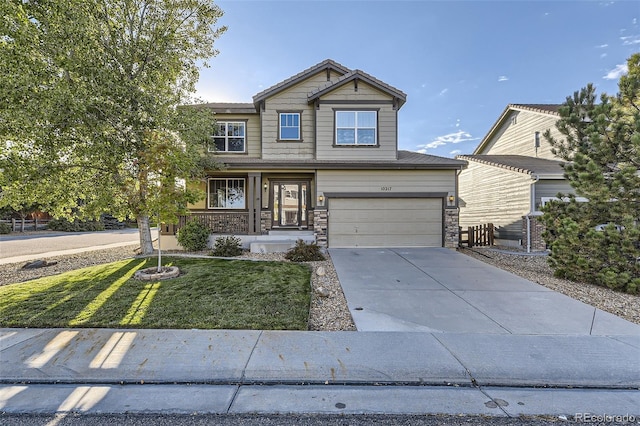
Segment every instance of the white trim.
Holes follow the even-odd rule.
[[[225,135],[211,135],[211,142],[208,147],[208,152],[233,153],[245,153],[247,149],[247,123],[244,121],[235,121],[231,120],[227,121],[216,121],[215,125],[217,131],[220,125],[225,124]],[[241,137],[243,140],[243,147],[242,151],[229,150],[229,139],[240,139]],[[232,135],[228,135],[227,126],[230,125],[237,125],[243,128],[243,132],[242,130],[243,136]],[[215,147],[215,140],[216,138],[220,139],[224,138],[225,149],[223,150],[212,149],[212,146]]]
[[[246,179],[237,177],[218,177],[214,178],[208,178],[207,183],[207,209],[212,210],[245,210],[247,202],[246,191]],[[240,207],[226,206],[229,202],[229,181],[237,181],[242,182],[242,206]],[[224,190],[225,192],[224,207],[219,207],[213,206],[213,199],[211,189],[211,181],[225,181]]]
[[[374,110],[335,110],[335,141],[336,145],[347,146],[357,145],[362,146],[378,146],[378,111]],[[369,127],[359,126],[358,121],[358,115],[361,113],[371,113],[375,114],[375,123],[374,127]],[[338,115],[344,113],[354,113],[354,127],[342,127],[338,126]],[[374,130],[374,139],[373,143],[358,143],[358,131],[361,130]],[[354,139],[353,143],[342,143],[339,141],[338,132],[339,129],[352,130],[354,131]]]
[[[301,113],[297,112],[280,112],[278,116],[278,139],[284,141],[297,141],[301,140]],[[292,126],[282,126],[282,115],[293,116],[298,116],[298,125],[296,126],[290,125]],[[282,131],[283,127],[289,129],[293,128],[297,128],[297,137],[291,138],[286,138],[282,136]]]

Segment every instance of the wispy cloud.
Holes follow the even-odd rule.
[[[508,81],[510,79],[506,76],[503,75],[498,77],[498,82]]]
[[[453,133],[438,136],[432,141],[426,144],[417,146],[418,149],[417,152],[426,153],[428,150],[435,149],[442,146],[450,144],[456,144],[464,142],[479,140],[479,138],[474,138],[470,133],[460,130]]]
[[[607,53],[602,53],[600,56],[600,58],[604,58],[608,56]]]
[[[443,96],[447,93],[449,89],[447,88],[445,88],[441,90],[438,96]]]
[[[620,37],[620,39],[623,43],[624,46],[640,44],[640,36],[635,35],[633,36],[626,36]]]
[[[605,43],[597,46],[594,47],[601,49],[606,48],[609,46],[609,45]]]
[[[628,73],[628,68],[627,64],[618,64],[615,68],[609,71],[608,72],[603,78],[609,80],[617,80],[623,75]]]
[[[461,154],[462,152],[461,150],[457,149],[455,150],[453,150],[448,153],[452,156],[455,156]]]

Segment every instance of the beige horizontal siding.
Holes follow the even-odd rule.
[[[246,144],[247,154],[240,154],[218,153],[217,156],[222,157],[235,157],[243,155],[256,158],[260,158],[261,153],[260,132],[260,118],[259,114],[228,114],[216,113],[215,116],[216,121],[220,122],[227,121],[246,121]]]
[[[529,111],[513,111],[511,116],[507,118],[480,154],[501,155],[520,155],[550,159],[558,159],[551,151],[551,146],[542,135],[547,129],[551,129],[553,137],[559,137],[559,133],[555,127],[558,117]],[[536,152],[534,135],[536,131],[540,132],[540,147]],[[515,125],[510,119],[515,116]]]
[[[326,104],[322,103],[316,112],[317,120],[317,159],[363,159],[380,160],[396,158],[397,138],[397,112],[390,103],[380,104],[373,103],[369,104]],[[378,146],[334,146],[335,138],[335,124],[334,109],[350,109],[354,110],[365,109],[378,109],[378,131],[377,135],[378,141]]]
[[[265,103],[265,110],[261,112],[262,122],[263,159],[291,159],[295,158],[306,159],[314,159],[315,151],[315,145],[314,106],[308,104],[308,94],[318,88],[328,84],[326,71],[322,71],[317,74],[267,99]],[[301,118],[301,130],[302,142],[278,142],[279,120],[278,112],[285,112],[287,111],[302,111]],[[332,71],[330,79],[335,80],[340,76]]]
[[[460,217],[460,226],[465,227],[488,223],[493,223],[503,236],[507,233],[514,236],[520,234],[522,216],[530,212],[531,185],[533,181],[529,175],[515,172],[470,161],[467,169],[462,171],[459,177]]]
[[[575,190],[571,186],[568,181],[564,180],[541,180],[536,183],[535,193],[536,195],[536,207],[538,208],[541,201],[541,197],[556,197],[558,193],[565,194],[574,194]]]
[[[361,171],[319,170],[317,174],[317,188],[318,192],[326,193],[362,192],[381,194],[387,194],[411,192],[431,192],[446,193],[455,191],[455,171],[451,170],[384,170],[380,171],[370,170]]]

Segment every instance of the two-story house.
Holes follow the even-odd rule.
[[[352,70],[332,60],[325,60],[255,95],[252,103],[211,103],[205,105],[215,112],[216,125],[210,148],[226,166],[223,171],[211,171],[202,187],[207,195],[205,200],[190,207],[192,214],[181,220],[200,220],[208,224],[214,234],[240,236],[246,247],[255,241],[308,239],[332,248],[343,247],[458,246],[457,173],[466,165],[463,161],[398,150],[398,114],[406,100],[406,93],[360,70]],[[162,245],[171,247],[173,242],[164,240]]]
[[[459,175],[460,225],[464,227],[492,223],[496,229],[496,237],[499,244],[517,246],[530,250],[545,250],[545,244],[542,238],[542,226],[535,218],[541,214],[540,208],[547,200],[554,199],[558,193],[568,194],[574,192],[564,175],[561,160],[553,154],[551,146],[542,135],[546,130],[550,130],[555,138],[562,138],[555,125],[559,118],[558,111],[560,105],[540,104],[509,104],[471,155],[460,155],[455,158],[468,162],[468,167]]]

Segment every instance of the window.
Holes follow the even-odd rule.
[[[213,138],[213,145],[215,146],[215,150],[219,152],[245,152],[246,139],[245,132],[246,122],[217,122],[215,128]],[[214,151],[210,146],[209,151]]]
[[[208,205],[209,209],[245,209],[245,179],[241,178],[213,178],[208,181],[209,188],[208,189],[209,198]]]
[[[377,145],[377,111],[336,111],[336,145]]]
[[[300,140],[300,113],[279,113],[279,140]]]

